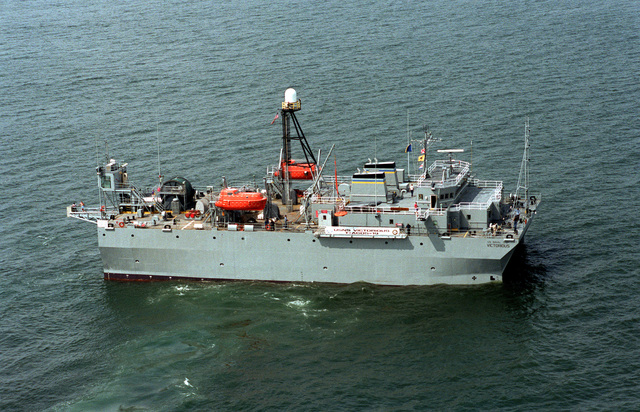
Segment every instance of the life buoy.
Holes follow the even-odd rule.
[[[118,224],[120,228],[124,228],[125,227],[125,223],[124,221],[120,221]]]
[[[398,234],[398,230],[396,229],[395,228],[392,232],[393,235],[397,235]]]
[[[100,212],[105,212],[105,207],[103,204],[100,208]]]

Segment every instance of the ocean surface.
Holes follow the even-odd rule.
[[[0,189],[0,410],[59,411],[114,410],[506,410],[640,410],[640,226],[640,1],[600,1],[334,1],[158,1],[0,0]],[[449,147],[464,148],[479,178],[504,180],[507,190],[515,190],[522,153],[525,118],[529,116],[531,128],[531,187],[544,193],[538,216],[500,285],[473,287],[383,287],[366,284],[338,285],[248,283],[120,283],[103,281],[94,225],[65,218],[65,207],[73,202],[98,203],[95,164],[107,154],[129,164],[129,175],[136,184],[153,186],[158,174],[186,176],[195,186],[219,185],[222,175],[234,180],[261,178],[268,165],[278,162],[281,128],[270,125],[287,87],[295,87],[304,106],[297,116],[313,149],[326,153],[335,142],[338,173],[349,174],[369,158],[404,161],[407,136],[419,137],[424,124]]]

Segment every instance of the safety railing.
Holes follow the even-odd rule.
[[[495,189],[487,201],[483,202],[461,202],[457,204],[451,206],[451,210],[456,211],[463,210],[483,210],[488,208],[493,202],[497,202],[501,200],[502,194],[502,182],[486,181],[491,186],[482,186],[478,185],[478,187],[494,187]]]
[[[98,219],[105,219],[112,215],[116,215],[118,212],[116,209],[110,208],[109,209],[92,207],[76,206],[67,206],[67,217],[75,218],[81,220],[91,222],[97,224]]]
[[[469,176],[470,168],[470,163],[458,160],[451,161],[445,160],[437,160],[428,168],[428,172],[431,177],[427,179],[425,174],[410,176],[413,179],[417,178],[416,185],[419,186],[424,186],[426,181],[427,183],[435,188],[441,188],[445,187],[456,186],[465,178]],[[450,177],[441,179],[433,176],[433,172],[437,169],[445,170],[453,167]]]

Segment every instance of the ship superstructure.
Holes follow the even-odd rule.
[[[279,114],[282,124],[282,148],[278,165],[269,168],[261,184],[251,183],[230,184],[225,177],[221,187],[194,188],[186,178],[178,177],[166,180],[154,190],[137,188],[129,181],[126,163],[109,160],[96,169],[101,192],[101,206],[95,208],[73,205],[67,208],[68,216],[97,223],[99,248],[104,266],[104,279],[125,280],[247,280],[348,283],[360,281],[386,285],[475,284],[500,281],[516,246],[523,241],[534,217],[541,197],[529,191],[529,128],[525,126],[525,148],[517,190],[506,197],[502,181],[479,180],[471,173],[471,163],[454,158],[464,151],[460,149],[441,149],[436,151],[442,158],[426,164],[435,140],[427,129],[423,139],[416,143],[421,173],[412,175],[392,161],[369,160],[355,173],[346,177],[329,172],[326,166],[331,150],[322,164],[312,152],[296,117],[302,105],[294,89],[287,89]],[[296,140],[300,143],[303,158],[291,158]]]

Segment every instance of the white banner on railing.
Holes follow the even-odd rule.
[[[329,227],[325,227],[323,232],[320,233],[320,237],[335,237],[358,238],[406,238],[406,234],[398,228],[388,228],[366,227],[353,227],[331,226]]]

